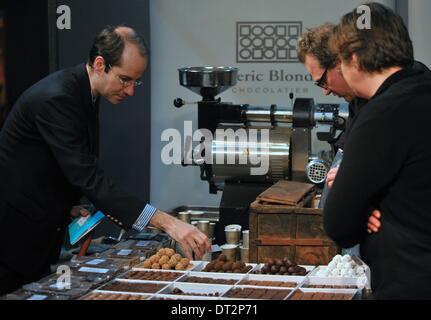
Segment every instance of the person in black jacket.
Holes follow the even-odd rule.
[[[116,105],[126,98],[132,96],[148,63],[148,51],[144,41],[133,29],[123,26],[105,28],[97,37],[92,47],[88,63],[59,71],[40,81],[23,93],[12,110],[0,134],[0,230],[3,240],[0,246],[0,295],[14,290],[26,283],[37,280],[49,273],[49,266],[58,259],[65,230],[69,222],[71,209],[83,195],[87,198],[112,221],[124,229],[134,229],[140,232],[149,224],[165,231],[182,246],[187,256],[191,257],[192,250],[199,257],[211,248],[206,236],[194,227],[179,220],[120,190],[100,167],[98,158],[99,140],[98,107],[101,96]]]
[[[345,146],[343,160],[324,209],[324,226],[328,235],[340,246],[347,247],[360,243],[362,257],[370,267],[373,293],[376,299],[431,299],[431,293],[431,220],[431,176],[428,169],[431,159],[431,141],[428,136],[428,128],[431,115],[431,77],[429,72],[412,67],[414,59],[412,42],[401,17],[381,4],[369,3],[372,24],[370,29],[358,29],[357,22],[360,17],[356,9],[343,17],[331,41],[331,46],[340,57],[343,76],[356,95],[369,101],[363,108],[352,127]],[[382,211],[382,224],[378,233],[367,234],[367,221],[373,208]]]
[[[342,149],[343,149],[352,124],[359,113],[361,108],[367,101],[357,97],[351,88],[349,87],[341,73],[341,63],[337,55],[332,52],[329,48],[329,41],[336,25],[329,23],[324,24],[307,30],[298,41],[297,50],[299,60],[303,63],[315,82],[314,83],[322,89],[322,93],[327,96],[331,94],[344,99],[349,103],[349,116],[347,120],[345,129],[334,141],[330,142],[334,149],[340,149],[334,157],[332,168],[328,173],[326,183],[323,190],[319,208],[323,208],[338,170],[339,164],[342,160]],[[380,222],[375,216],[370,216],[370,228],[375,229]],[[378,215],[381,213],[377,212],[374,214]],[[355,248],[355,252],[359,251]]]
[[[359,114],[362,107],[367,103],[366,99],[357,97],[353,91],[346,82],[341,72],[341,63],[337,55],[329,49],[329,41],[334,31],[335,25],[331,23],[325,23],[325,24],[309,29],[304,33],[298,41],[297,50],[299,60],[304,64],[307,70],[315,81],[315,84],[321,88],[323,94],[327,96],[331,94],[344,99],[349,103],[349,114],[344,131],[335,140],[331,142],[335,148],[343,150],[352,125]],[[342,157],[342,152],[333,159],[336,163],[328,173],[319,208],[323,208],[328,194],[337,174]],[[374,210],[370,216],[367,228],[369,233],[378,232],[381,225],[380,219],[381,215],[380,211]],[[422,62],[415,61],[412,67],[419,70],[430,71]]]
[[[329,48],[329,40],[334,30],[335,25],[330,23],[325,24],[309,29],[301,37],[298,41],[297,50],[299,60],[303,63],[314,80],[315,85],[319,86],[325,96],[332,95],[345,99],[349,104],[349,117],[347,121],[345,130],[336,140],[331,142],[335,148],[339,148],[343,149],[350,125],[356,115],[359,111],[361,106],[367,102],[362,99],[357,98],[352,90],[346,82],[341,73],[340,62],[337,56]]]

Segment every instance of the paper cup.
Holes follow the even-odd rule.
[[[191,222],[191,217],[190,212],[186,211],[182,212],[179,212],[178,215],[178,219],[182,221],[190,224]]]
[[[226,244],[220,247],[223,253],[227,258],[228,261],[237,261],[237,255],[238,245]]]
[[[225,230],[226,243],[229,244],[238,245],[240,242],[241,232],[238,230]]]
[[[210,223],[211,222],[202,220],[197,222],[197,228],[208,237],[209,237],[210,225]]]

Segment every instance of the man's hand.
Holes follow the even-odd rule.
[[[189,259],[193,260],[192,252],[194,252],[198,260],[207,252],[211,252],[211,246],[209,240],[206,235],[201,232],[195,227],[159,210],[158,210],[150,222],[150,224],[155,227],[164,230],[171,237],[180,244],[184,253]]]
[[[88,210],[80,206],[75,206],[71,209],[70,214],[71,216],[75,218],[80,216],[85,217],[86,217],[91,214],[90,213]]]
[[[368,220],[368,232],[369,234],[378,232],[381,226],[380,217],[381,219],[381,212],[378,210],[374,210]]]
[[[337,168],[332,168],[328,173],[326,181],[329,188],[331,188],[333,184],[337,174],[339,167],[335,167]]]

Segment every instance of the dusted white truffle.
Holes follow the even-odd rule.
[[[348,275],[350,277],[354,277],[355,275],[355,271],[352,269],[348,270],[347,276]]]
[[[340,275],[340,270],[337,268],[331,271],[331,276],[332,276],[336,277]]]
[[[363,267],[359,266],[355,269],[356,274],[360,276],[361,275],[365,274],[365,271]]]
[[[337,262],[335,263],[341,262],[342,258],[342,256],[340,255],[336,255],[333,259],[332,261]]]
[[[326,268],[322,268],[315,274],[319,277],[351,277],[353,278],[358,277],[362,277],[365,275],[365,271],[364,267],[360,266],[354,261],[350,255],[346,255],[342,256],[337,254],[328,265]]]
[[[341,261],[344,262],[348,262],[352,261],[352,259],[350,255],[347,255],[343,256]]]
[[[317,276],[320,277],[328,277],[330,275],[330,271],[329,268],[323,268],[321,269],[317,272]]]
[[[345,276],[348,274],[349,269],[345,268],[344,268],[340,270],[340,276],[344,277]]]

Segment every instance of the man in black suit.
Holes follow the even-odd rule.
[[[99,166],[98,152],[99,136],[98,106],[101,95],[115,105],[134,94],[135,87],[141,84],[140,79],[148,64],[148,52],[144,40],[132,29],[122,26],[105,28],[97,37],[91,50],[88,63],[56,72],[32,86],[20,98],[12,110],[0,135],[0,230],[3,240],[0,246],[0,295],[14,290],[26,283],[37,280],[48,273],[50,264],[58,259],[65,230],[70,220],[70,211],[82,196],[86,197],[112,221],[123,228],[141,231],[149,224],[165,231],[182,246],[186,255],[190,257],[193,250],[199,258],[211,248],[207,237],[192,226],[183,222],[120,190]]]

